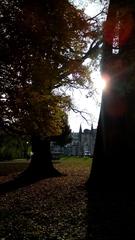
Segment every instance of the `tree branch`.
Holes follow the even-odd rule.
[[[88,58],[92,58],[92,55],[96,53],[100,48],[100,46],[103,42],[103,40],[101,39],[98,41],[95,39],[90,46],[89,50],[88,50],[82,58],[83,61],[87,59]]]
[[[90,21],[94,20],[99,16],[104,13],[108,13],[105,11],[103,11],[107,8],[104,6],[104,8],[97,14],[93,17],[89,18],[88,17],[88,21]]]
[[[84,116],[84,114],[89,115],[91,115],[89,113],[78,109],[72,106],[70,106],[70,109],[75,113],[79,113],[83,119],[87,122],[88,125],[89,123],[88,119]]]

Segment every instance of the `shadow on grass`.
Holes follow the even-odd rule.
[[[14,178],[10,180],[0,184],[0,194],[7,193],[5,192],[10,192],[29,185],[37,182],[43,179],[51,178],[56,177],[61,177],[66,175],[59,172],[59,171],[54,168],[52,171],[42,174],[37,174],[37,172],[34,172],[36,173],[30,171],[29,168],[19,174]]]

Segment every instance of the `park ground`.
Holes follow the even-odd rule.
[[[87,213],[87,193],[85,189],[85,183],[87,180],[90,172],[91,164],[91,159],[87,158],[75,158],[71,157],[69,158],[64,158],[54,162],[54,166],[62,173],[64,173],[64,176],[55,178],[50,178],[42,180],[28,186],[23,187],[11,192],[1,194],[0,207],[0,240],[81,240],[85,239],[87,231],[87,223],[86,219]],[[16,161],[0,163],[0,182],[3,182],[12,179],[16,174],[24,169],[29,164],[25,160],[16,160]]]

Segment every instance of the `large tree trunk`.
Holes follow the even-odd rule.
[[[30,177],[35,178],[41,178],[55,176],[60,176],[60,174],[53,166],[52,161],[52,157],[50,147],[50,142],[49,138],[43,138],[39,136],[33,136],[32,139],[32,151],[33,153],[30,164],[27,170],[26,171]]]
[[[135,134],[135,68],[134,64],[135,52],[135,5],[134,1],[116,1],[112,0],[110,3],[104,36],[104,44],[102,64],[102,73],[105,74],[108,80],[108,84],[107,88],[103,93],[101,109],[98,126],[95,148],[93,160],[92,170],[87,184],[89,196],[88,207],[89,225],[90,229],[88,233],[89,239],[91,234],[94,235],[93,239],[121,239],[125,236],[129,239],[135,239],[135,206],[134,197],[135,172],[134,164]],[[116,54],[113,53],[113,43],[116,31],[116,24],[118,17],[122,28],[119,33],[119,52]]]
[[[91,188],[98,189],[125,190],[129,189],[135,179],[133,168],[134,164],[133,157],[134,159],[135,137],[135,108],[134,104],[135,100],[135,81],[132,76],[135,76],[134,64],[133,60],[135,57],[135,22],[125,43],[120,45],[118,54],[114,54],[112,44],[113,39],[104,39],[104,45],[102,63],[102,74],[107,77],[107,89],[103,92],[102,101],[97,133],[92,170],[89,181]],[[116,3],[116,1],[110,1],[110,6],[107,21],[107,31],[114,32],[115,25],[109,29],[112,22],[115,23],[116,15],[121,10],[120,14],[124,13],[130,25],[135,18],[133,11],[135,15],[135,10],[132,10],[131,3],[122,7],[120,2]],[[131,13],[132,14],[132,22],[131,20]],[[128,15],[130,19],[128,20]]]
[[[61,176],[62,174],[56,170],[53,166],[52,162],[52,158],[50,148],[50,140],[47,138],[43,138],[39,136],[36,136],[32,137],[32,149],[33,153],[30,164],[29,165],[27,169],[26,169],[16,177],[13,180],[0,184],[0,192],[5,192],[12,191],[20,187],[22,187],[28,185],[44,178],[54,177]]]

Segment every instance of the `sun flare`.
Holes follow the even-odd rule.
[[[101,90],[102,91],[106,89],[106,83],[105,79],[101,77],[98,82],[99,86],[99,87]]]
[[[102,91],[106,89],[106,83],[105,79],[101,78],[100,82],[101,88]]]
[[[99,91],[101,92],[106,89],[107,85],[107,83],[106,78],[102,76],[99,74],[98,74],[94,76],[94,84]]]

